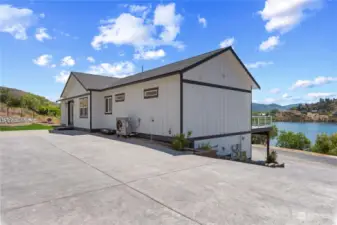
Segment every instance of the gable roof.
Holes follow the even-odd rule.
[[[96,90],[103,89],[112,83],[113,83],[120,79],[119,78],[106,76],[89,74],[87,73],[75,72],[71,72],[71,74],[75,76],[75,77],[83,87],[87,90],[98,89]]]
[[[149,80],[167,76],[179,73],[185,72],[215,57],[227,51],[231,51],[231,52],[241,65],[245,71],[255,84],[260,89],[259,85],[231,47],[219,49],[186,59],[156,68],[130,76],[123,78],[117,78],[105,76],[84,73],[74,72],[70,72],[86,90],[91,90],[100,91],[139,82],[143,82]]]

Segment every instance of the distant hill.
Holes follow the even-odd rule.
[[[281,111],[287,110],[293,107],[296,107],[300,104],[292,104],[283,106],[276,104],[265,104],[253,103],[252,106],[252,111],[255,112],[266,112],[270,111],[274,109],[277,109]]]
[[[57,103],[52,101],[51,101],[43,96],[37,95],[32,93],[17,89],[13,88],[6,87],[2,86],[0,86],[0,92],[4,89],[8,89],[9,91],[9,95],[13,96],[14,97],[19,99],[21,97],[27,94],[32,94],[43,101],[44,103],[52,105],[57,105]]]

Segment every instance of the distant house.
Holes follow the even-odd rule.
[[[120,79],[116,78],[76,72],[71,73],[61,95],[61,123],[75,128],[96,131],[103,128],[116,129],[116,117],[127,117],[134,122],[133,131],[142,137],[170,141],[175,134],[192,132],[191,141],[196,147],[202,143],[208,143],[212,146],[217,146],[224,153],[238,146],[247,152],[247,158],[251,157],[251,141],[252,89],[261,88],[255,80],[231,47],[210,52]]]
[[[319,111],[315,109],[314,109],[310,111],[313,113],[317,113]]]

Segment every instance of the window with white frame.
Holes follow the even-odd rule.
[[[106,96],[104,97],[105,99],[105,114],[112,114],[112,96]]]
[[[158,98],[159,92],[159,88],[157,87],[154,88],[144,89],[144,99],[153,98]]]
[[[118,93],[120,94],[116,94],[115,97],[115,102],[121,102],[125,101],[125,93]]]
[[[79,101],[80,105],[79,103],[80,111],[80,118],[88,118],[88,97],[84,97],[86,98],[80,98]]]

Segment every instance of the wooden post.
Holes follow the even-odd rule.
[[[269,156],[269,152],[270,148],[269,150],[270,142],[270,136],[268,131],[267,134],[267,156]]]

